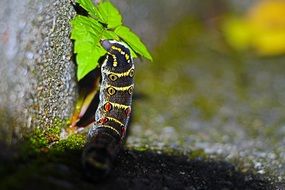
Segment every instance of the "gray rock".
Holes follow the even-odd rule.
[[[0,140],[10,143],[14,143],[27,132],[37,128],[44,128],[53,126],[59,121],[63,121],[69,118],[73,110],[75,100],[77,94],[76,90],[75,67],[73,60],[72,42],[69,37],[70,35],[70,28],[69,21],[75,15],[75,11],[69,0],[51,0],[47,1],[31,0],[2,0],[0,3],[0,54],[1,59],[0,66]]]

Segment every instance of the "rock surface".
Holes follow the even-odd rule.
[[[70,30],[69,20],[76,14],[69,0],[51,0],[47,1],[31,0],[25,0],[21,1],[13,0],[5,0],[0,2],[1,9],[0,12],[0,55],[1,59],[0,66],[0,73],[1,77],[0,86],[0,139],[8,143],[14,143],[27,132],[35,128],[44,128],[58,124],[58,121],[62,121],[69,118],[73,110],[74,102],[76,98],[75,67],[72,57],[72,43],[69,38]]]

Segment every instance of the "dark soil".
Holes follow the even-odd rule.
[[[81,166],[81,150],[75,150],[63,153],[43,153],[37,156],[11,162],[1,159],[2,166],[0,168],[0,190],[11,189],[27,189],[31,190],[36,189],[81,189],[170,189],[174,189],[205,190],[209,189],[218,190],[234,189],[239,190],[256,190],[285,189],[285,184],[271,182],[261,175],[256,175],[249,173],[242,173],[236,170],[235,166],[223,161],[208,161],[200,159],[189,160],[189,158],[182,156],[173,156],[148,152],[141,152],[130,150],[122,151],[117,160],[114,169],[108,178],[99,182],[88,181],[84,175]]]

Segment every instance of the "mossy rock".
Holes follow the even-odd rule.
[[[75,11],[69,0],[61,0],[45,1],[35,0],[11,1],[5,0],[1,2],[0,18],[1,26],[0,33],[3,43],[0,43],[1,68],[0,73],[1,77],[0,88],[0,141],[10,144],[16,143],[20,139],[26,134],[36,129],[45,129],[58,125],[59,120],[63,121],[68,119],[72,113],[77,94],[75,72],[75,65],[73,59],[73,47],[70,38],[70,26],[69,21],[75,15]]]

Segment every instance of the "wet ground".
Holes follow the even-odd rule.
[[[249,172],[246,173],[238,171],[234,165],[223,161],[205,160],[197,158],[195,159],[179,155],[157,153],[150,151],[144,151],[126,150],[121,152],[116,162],[114,169],[106,179],[95,182],[87,179],[82,170],[80,159],[81,157],[81,149],[68,149],[63,152],[55,152],[43,153],[25,159],[21,159],[16,162],[10,163],[6,160],[1,160],[1,163],[6,163],[6,169],[1,168],[1,174],[0,189],[71,189],[148,189],[187,189],[191,190],[218,189],[230,189],[267,190],[284,189],[284,184],[278,183],[274,183],[263,176],[254,174]]]
[[[252,53],[248,52],[241,53],[232,51],[225,43],[220,32],[216,28],[211,29],[187,16],[170,30],[165,40],[154,50],[154,64],[139,64],[136,77],[136,91],[143,97],[135,102],[135,116],[133,121],[132,132],[128,142],[130,146],[141,146],[154,147],[161,149],[165,146],[179,149],[186,154],[196,150],[201,150],[207,157],[224,159],[225,161],[236,162],[242,171],[246,171],[251,168],[255,169],[257,173],[266,175],[273,174],[280,181],[284,181],[285,171],[284,131],[285,77],[284,73],[285,65],[285,60],[283,56],[273,58],[257,57]]]

